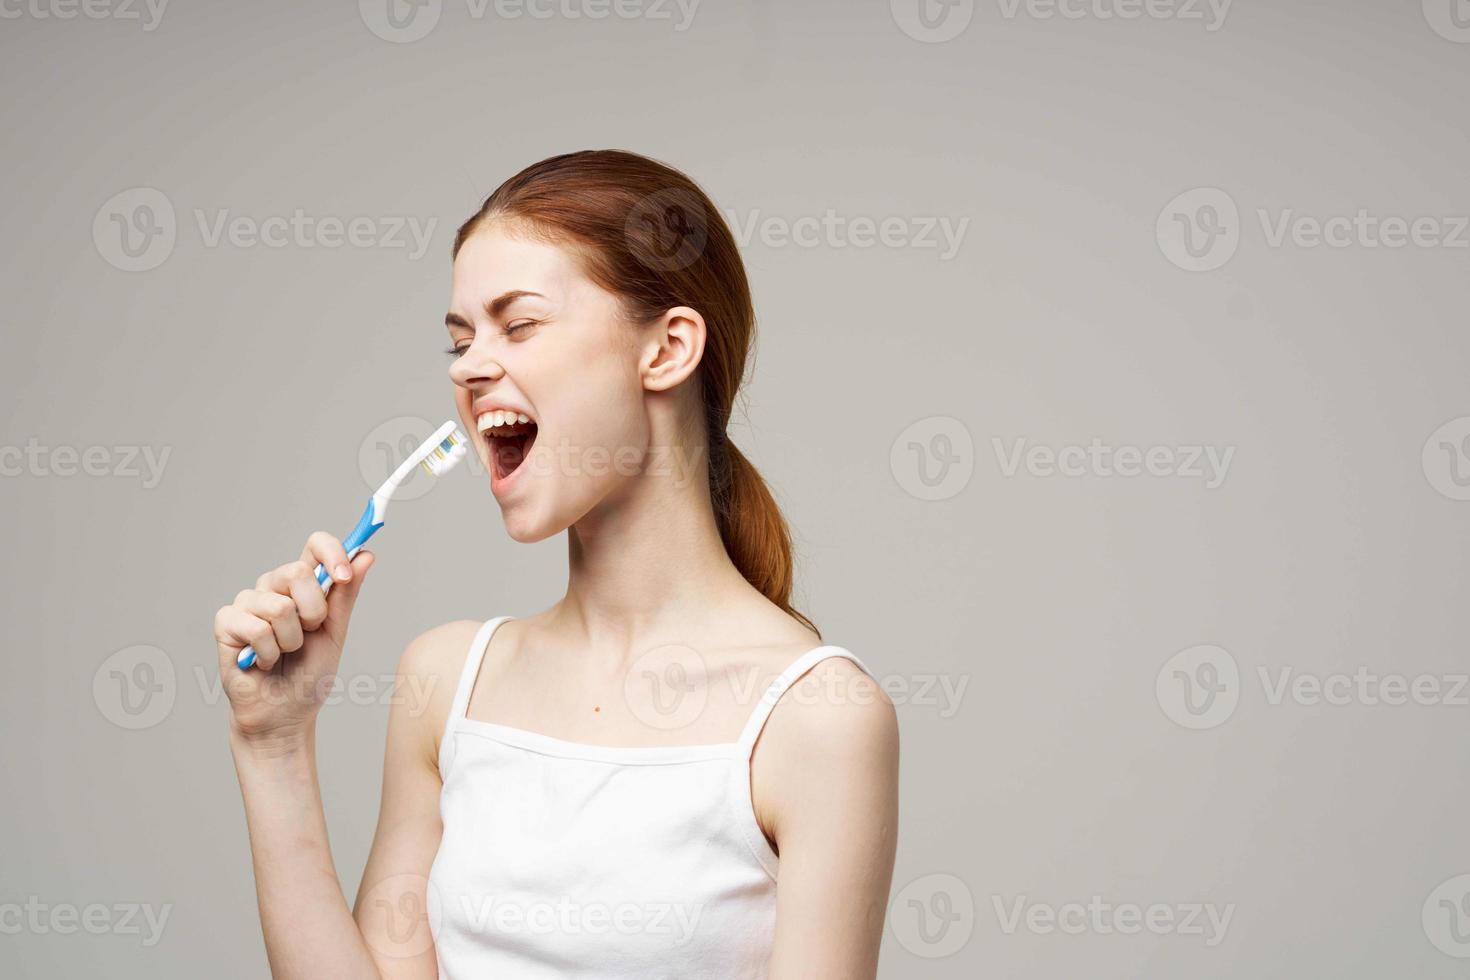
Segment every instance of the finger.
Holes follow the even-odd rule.
[[[327,600],[316,577],[310,573],[291,578],[289,584],[289,592],[291,599],[295,602],[297,614],[303,628],[307,631],[317,630],[325,620],[328,613]]]
[[[238,606],[233,605],[220,610],[216,617],[216,637],[221,647],[222,663],[225,655],[229,655],[232,665],[240,650],[248,645],[255,649],[257,656],[257,665],[266,670],[279,659],[280,651],[275,641],[274,632],[269,622],[246,611]]]
[[[297,579],[308,579],[315,582],[314,569],[304,561],[295,561],[284,564],[261,575],[255,586],[256,590],[289,595],[291,582]]]
[[[303,629],[298,614],[295,600],[289,595],[257,590],[246,590],[237,597],[236,605],[254,616],[267,622],[271,627],[278,653],[299,650],[304,642]],[[258,654],[263,652],[257,647]]]
[[[375,562],[375,554],[363,549],[352,559],[352,575],[350,581],[342,585],[335,586],[326,596],[328,611],[326,624],[340,644],[345,638],[346,627],[366,577],[368,571]]]
[[[339,583],[349,581],[352,576],[351,568],[345,548],[340,540],[327,532],[318,531],[309,536],[301,560],[310,564],[314,568],[316,564],[321,564],[328,572],[332,579]]]

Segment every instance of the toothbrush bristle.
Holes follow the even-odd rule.
[[[420,466],[430,475],[442,475],[450,470],[468,454],[468,440],[460,429],[456,428],[421,461]]]

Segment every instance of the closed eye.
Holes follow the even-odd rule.
[[[537,325],[538,321],[532,320],[521,320],[507,325],[504,331],[505,336],[514,336]],[[453,358],[458,358],[463,356],[471,346],[471,342],[465,342],[445,349],[444,353]]]

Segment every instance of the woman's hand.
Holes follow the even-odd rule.
[[[250,743],[291,743],[308,737],[318,711],[334,684],[352,610],[365,576],[374,559],[372,553],[362,550],[350,563],[340,540],[324,531],[310,535],[299,559],[262,574],[253,587],[242,591],[214,617],[222,684],[231,704],[231,734]],[[258,656],[254,667],[243,670],[236,665],[237,656],[246,645],[253,646]],[[313,572],[319,562],[328,570],[334,584],[325,596]]]

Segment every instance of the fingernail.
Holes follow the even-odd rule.
[[[341,581],[348,581],[351,577],[351,571],[348,565],[344,564],[340,564],[334,569],[334,574],[337,579]]]

